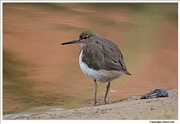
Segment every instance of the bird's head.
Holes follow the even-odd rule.
[[[64,42],[60,45],[74,44],[78,44],[82,47],[85,45],[87,45],[85,44],[93,39],[95,38],[93,37],[101,37],[101,36],[97,34],[90,31],[85,31],[81,33],[79,37],[79,39],[66,42]]]

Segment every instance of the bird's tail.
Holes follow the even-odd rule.
[[[126,69],[125,74],[130,75],[132,74],[130,73],[129,73]]]

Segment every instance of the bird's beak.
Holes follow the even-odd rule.
[[[60,45],[65,45],[72,44],[76,44],[80,41],[78,40],[74,40],[72,41],[64,42]]]

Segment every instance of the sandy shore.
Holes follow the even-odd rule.
[[[149,99],[143,100],[139,100],[140,96],[132,96],[127,99],[115,103],[104,105],[95,106],[91,107],[79,108],[71,109],[51,108],[48,109],[47,107],[40,110],[33,111],[24,113],[5,115],[3,117],[4,120],[9,120],[13,119],[24,120],[28,119],[33,120],[43,120],[45,119],[52,120],[50,119],[59,120],[101,120],[105,119],[112,120],[149,120],[156,119],[171,120],[169,119],[177,120],[178,118],[178,89],[174,89],[172,90],[168,90],[169,96],[170,97],[160,98]]]

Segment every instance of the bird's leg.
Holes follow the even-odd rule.
[[[104,100],[104,101],[106,105],[106,100],[108,92],[110,88],[110,82],[108,82],[108,83],[105,95]]]
[[[98,86],[96,80],[94,78],[94,105],[96,105],[97,101],[96,99]]]

